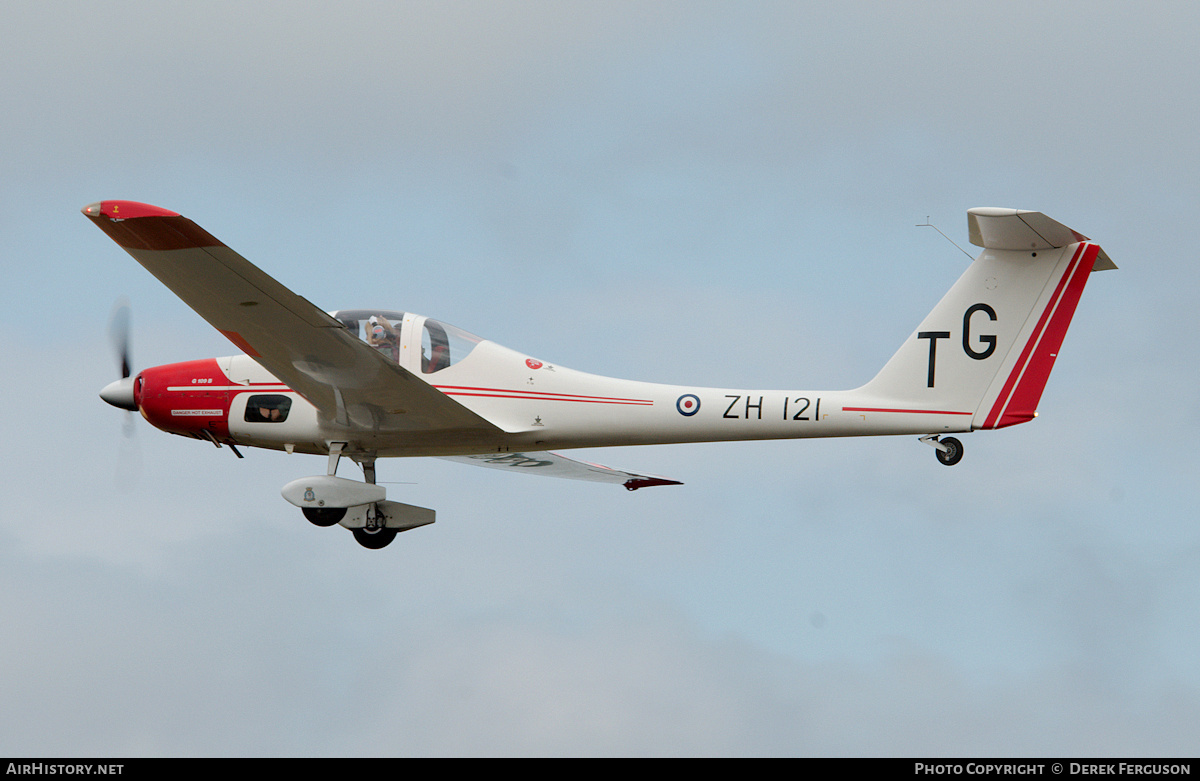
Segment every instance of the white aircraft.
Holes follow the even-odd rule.
[[[873,379],[855,390],[746,390],[646,383],[582,373],[511,350],[434,319],[407,312],[370,309],[323,311],[267,275],[190,220],[165,209],[129,201],[104,201],[86,206],[82,212],[245,354],[159,366],[131,375],[125,346],[121,378],[99,394],[113,406],[136,411],[163,431],[230,446],[236,455],[238,445],[329,456],[326,474],[301,478],[283,487],[282,495],[317,526],[343,525],[367,548],[383,548],[401,531],[434,522],[435,511],[386,500],[386,490],[374,481],[378,457],[435,456],[534,474],[622,484],[630,490],[679,482],[567,459],[550,449],[715,441],[909,434],[934,447],[941,463],[953,466],[963,457],[962,443],[945,434],[1006,427],[1031,420],[1090,271],[1117,268],[1096,243],[1038,212],[983,207],[968,211],[969,239],[984,250]],[[343,455],[362,465],[364,482],[335,476]]]

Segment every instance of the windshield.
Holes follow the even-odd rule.
[[[423,373],[430,374],[445,369],[466,357],[482,339],[461,329],[426,317],[422,330],[422,342],[421,369]]]

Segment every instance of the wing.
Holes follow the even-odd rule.
[[[373,350],[337,321],[305,299],[298,296],[191,221],[169,210],[129,201],[106,201],[86,206],[82,212],[197,313],[279,379],[312,403],[326,421],[349,428],[383,431],[447,431],[494,434],[501,430]]]
[[[444,460],[546,476],[589,481],[621,484],[631,491],[644,487],[663,485],[679,485],[683,483],[655,476],[645,475],[613,469],[602,465],[577,461],[549,452],[525,452],[519,453],[490,454],[444,457]]]

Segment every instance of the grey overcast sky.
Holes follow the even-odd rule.
[[[1200,206],[1195,3],[1086,2],[924,3],[500,2],[46,2],[8,6],[0,30],[0,228],[4,501],[0,513],[0,756],[498,755],[1189,755],[1200,752],[1200,524],[1198,518],[1197,267],[1189,236]],[[114,301],[132,301],[136,367],[231,353],[232,347],[78,213],[87,202],[141,200],[184,213],[302,295],[328,309],[373,306],[422,312],[567,367],[636,379],[737,387],[854,387],[870,378],[955,279],[968,259],[921,223],[928,219],[965,246],[965,210],[976,205],[1036,209],[1096,239],[1121,268],[1092,276],[1034,423],[965,437],[965,461],[947,470],[914,438],[700,445],[586,452],[584,458],[681,479],[685,486],[639,491],[505,474],[434,460],[380,462],[392,498],[438,509],[438,520],[378,552],[362,550],[343,529],[315,529],[278,496],[283,483],[324,469],[323,459],[252,450],[246,457],[135,425],[95,396],[118,372],[105,332]]]

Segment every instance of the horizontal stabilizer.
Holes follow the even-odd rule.
[[[968,210],[969,239],[972,244],[989,249],[1002,250],[1033,251],[1061,248],[1077,242],[1088,241],[1087,237],[1036,211],[989,207],[979,207]],[[1101,249],[1093,265],[1092,271],[1116,269],[1115,265]]]

